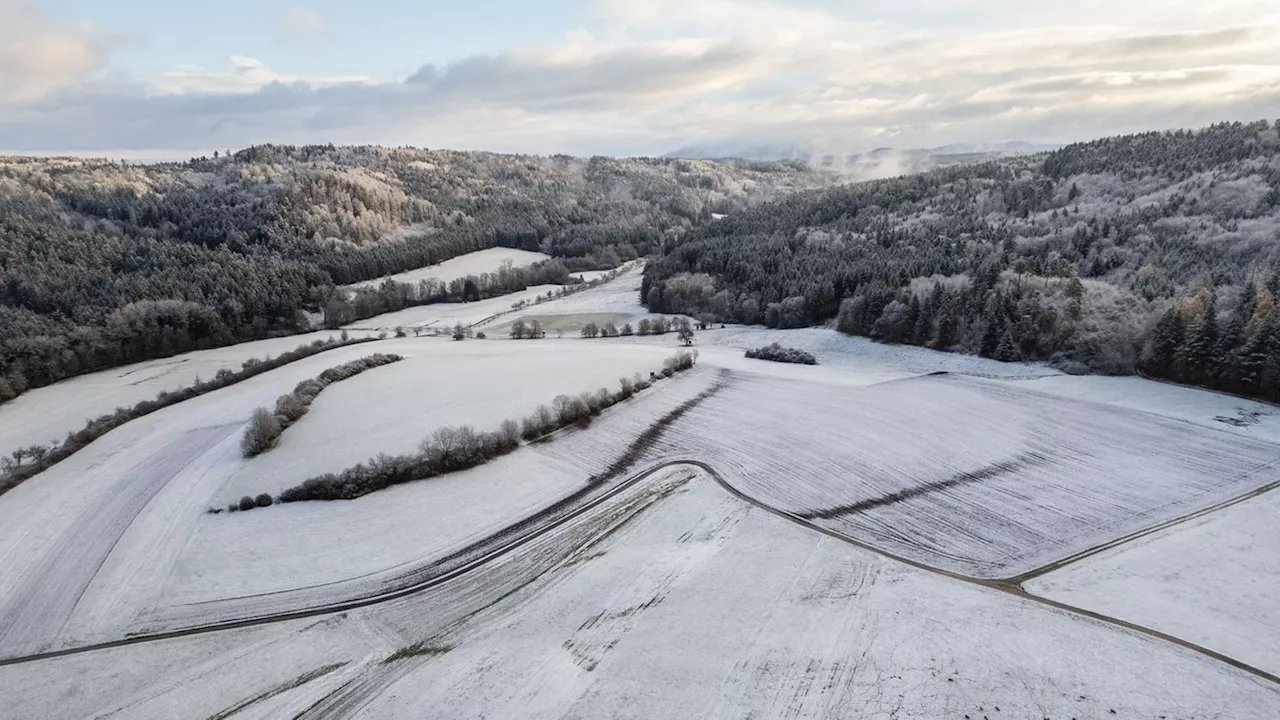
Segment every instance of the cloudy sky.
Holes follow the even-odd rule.
[[[0,150],[61,151],[138,156],[241,147],[262,142],[369,143],[547,153],[658,154],[683,146],[731,141],[796,144],[821,152],[1011,140],[1061,142],[1146,129],[1197,126],[1218,120],[1280,118],[1280,4],[1273,0],[1080,0],[1030,3],[1023,0],[427,0],[409,3],[380,0],[224,0],[199,4],[171,0],[0,0]]]

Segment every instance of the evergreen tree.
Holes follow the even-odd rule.
[[[1218,322],[1216,316],[1216,296],[1210,291],[1206,302],[1188,341],[1183,348],[1181,365],[1187,381],[1196,384],[1210,384],[1216,377],[1216,368],[1220,359],[1218,354],[1220,350]]]
[[[1019,360],[1021,356],[1010,330],[1006,328],[1000,339],[996,349],[992,357],[1002,362],[1011,362]]]
[[[1142,360],[1142,370],[1154,376],[1172,379],[1176,378],[1175,371],[1178,353],[1185,340],[1185,328],[1181,315],[1175,307],[1170,307],[1157,324]]]

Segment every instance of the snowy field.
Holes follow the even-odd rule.
[[[1253,437],[1280,441],[1280,408],[1230,395],[1132,377],[1080,376],[1058,375],[1028,380],[1020,385],[1038,391],[1147,411]]]
[[[399,283],[407,283],[414,284],[426,279],[434,279],[447,283],[455,279],[473,275],[495,272],[509,261],[515,269],[525,267],[550,258],[542,253],[510,248],[496,247],[459,256],[439,264],[355,284],[346,287],[350,289],[362,287],[376,287],[389,279]]]
[[[458,342],[433,337],[400,341],[406,360],[332,385],[319,396],[306,416],[284,434],[278,447],[242,464],[215,496],[215,504],[224,505],[243,496],[265,492],[275,494],[310,477],[350,467],[380,453],[399,454],[412,453],[429,433],[442,426],[470,424],[478,430],[495,430],[504,419],[522,420],[541,404],[549,404],[559,394],[577,394],[605,387],[616,391],[620,377],[659,370],[674,348],[541,341],[473,340]]]
[[[1148,626],[1196,643],[1280,675],[1280,648],[1275,641],[1280,622],[1280,557],[1275,550],[1280,547],[1280,492],[1272,491],[1246,501],[1118,547],[1025,583],[1029,592]]]
[[[438,303],[413,307],[352,323],[346,329],[393,332],[398,328],[404,328],[407,332],[416,327],[425,330],[452,329],[458,322],[465,326],[477,325],[490,318],[512,312],[514,304],[520,302],[531,303],[539,297],[561,289],[560,285],[539,285],[515,293],[468,303]],[[487,327],[478,327],[487,332],[493,332]]]
[[[656,369],[676,349],[676,337],[510,341],[503,330],[521,315],[568,326],[587,317],[640,319],[640,267],[610,283],[510,314],[511,305],[555,286],[474,303],[425,306],[366,320],[358,328],[482,326],[490,340],[394,339],[323,353],[129,423],[0,498],[0,658],[328,606],[416,587],[412,593],[340,612],[0,667],[0,687],[28,689],[0,698],[2,718],[262,718],[579,717],[1256,718],[1280,716],[1280,686],[1185,647],[966,579],[1012,577],[1270,483],[1280,462],[1280,422],[1273,407],[1134,378],[1069,377],[1046,368],[874,343],[823,329],[781,330],[734,326],[698,332],[699,367],[610,409],[584,429],[570,429],[473,470],[396,487],[349,502],[301,503],[210,516],[204,509],[347,467],[378,453],[408,453],[435,427],[466,422],[485,431],[561,394],[616,387],[618,377]],[[1130,542],[1028,582],[1030,592],[1177,636],[1278,673],[1274,603],[1280,495],[1273,492]],[[146,363],[36,391],[0,410],[0,448],[59,437],[95,415],[311,339],[295,337]],[[376,352],[397,352],[407,359],[333,385],[272,451],[247,461],[238,438],[251,411],[326,368]],[[817,367],[747,360],[745,350],[775,342],[816,353]]]
[[[207,516],[203,511],[247,494],[273,492],[320,472],[340,470],[382,452],[409,452],[434,428],[468,421],[485,430],[508,417],[520,417],[560,393],[576,393],[616,385],[618,376],[658,368],[671,349],[620,346],[577,348],[568,345],[424,338],[381,341],[324,353],[128,423],[0,499],[0,655],[119,637],[137,625],[142,609],[163,610],[167,605],[309,586],[385,572],[524,517],[586,478],[550,468],[541,473],[534,458],[510,458],[442,482],[428,482],[352,503],[289,505],[238,515]],[[397,352],[408,359],[333,385],[271,452],[246,461],[238,452],[239,434],[250,413],[325,368],[375,352]]]
[[[548,314],[607,313],[615,313],[642,316],[650,314],[648,310],[639,303],[639,291],[643,276],[644,262],[638,262],[612,281],[555,300],[531,309],[535,312]]]
[[[193,352],[162,359],[143,362],[77,377],[28,392],[0,406],[0,453],[31,445],[62,441],[68,433],[81,429],[87,420],[112,412],[119,406],[130,407],[144,400],[154,399],[159,393],[190,385],[197,379],[210,379],[220,370],[239,370],[246,359],[273,357],[318,339],[337,337],[338,331],[323,331],[314,333],[250,342],[222,348]]]
[[[1125,409],[1035,393],[993,381],[953,376],[924,376],[858,388],[736,373],[726,389],[676,422],[645,460],[692,459],[708,462],[746,495],[893,554],[934,567],[975,577],[996,578],[1018,575],[1075,552],[1248,491],[1271,480],[1280,454],[1278,445]],[[546,451],[562,458],[590,458],[601,467],[608,463],[606,448],[619,446],[627,431],[615,438],[596,432],[549,446]]]
[[[1,667],[0,686],[28,688],[6,696],[8,715],[26,718],[213,718],[359,718],[486,717],[695,718],[787,717],[928,718],[1264,718],[1280,712],[1280,691],[1273,685],[1174,645],[882,559],[741,502],[696,471],[678,467],[661,472],[592,512],[447,585],[372,607],[332,615]]]

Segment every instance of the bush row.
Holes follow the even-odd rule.
[[[619,328],[612,322],[606,323],[602,326],[593,322],[585,323],[580,332],[581,337],[590,339],[605,337],[661,335],[671,332],[678,332],[682,339],[687,335],[691,336],[693,327],[687,318],[679,317],[659,317],[642,319],[638,322],[637,329],[628,323]],[[707,325],[700,323],[698,328],[707,329]]]
[[[142,401],[130,408],[117,408],[114,412],[89,420],[81,430],[69,434],[65,440],[48,447],[38,445],[13,451],[10,456],[0,459],[0,495],[24,481],[72,455],[106,433],[130,421],[190,399],[215,391],[324,351],[375,340],[375,338],[349,338],[345,331],[339,339],[317,340],[281,354],[274,358],[246,360],[238,372],[223,368],[209,381],[196,380],[191,386],[159,393],[155,399]]]
[[[383,454],[336,474],[331,473],[309,479],[298,485],[284,490],[275,501],[284,503],[312,500],[339,500],[356,498],[394,485],[476,467],[519,447],[521,438],[532,441],[541,439],[565,427],[588,424],[595,415],[651,386],[654,381],[694,367],[697,353],[682,351],[665,361],[661,372],[651,373],[649,378],[622,378],[616,393],[605,389],[576,396],[560,395],[549,405],[543,405],[521,423],[511,420],[503,421],[496,431],[480,432],[468,426],[439,428],[422,442],[416,454],[394,456]],[[238,511],[264,506],[260,499],[245,497],[236,506]]]
[[[779,343],[775,342],[769,345],[746,351],[747,358],[789,363],[813,365],[818,364],[816,358],[813,354],[799,349],[781,346]]]
[[[397,362],[403,359],[400,355],[379,353],[324,370],[317,377],[300,382],[292,392],[282,395],[277,399],[274,412],[264,408],[255,409],[241,441],[241,448],[245,457],[252,457],[262,453],[275,446],[283,432],[308,412],[311,404],[322,391],[332,384],[349,378],[371,369]]]

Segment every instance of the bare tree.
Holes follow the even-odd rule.
[[[265,408],[258,408],[254,412],[246,429],[241,441],[241,447],[245,457],[252,457],[274,446],[282,431],[280,424],[274,415]]]
[[[694,332],[687,318],[680,318],[677,325],[677,335],[679,340],[684,346],[688,347],[692,345],[694,340]]]

